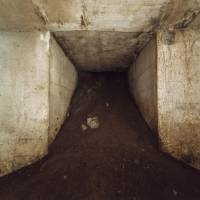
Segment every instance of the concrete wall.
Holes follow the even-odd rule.
[[[50,114],[49,139],[49,143],[51,143],[54,139],[57,133],[64,121],[69,108],[71,98],[74,92],[76,86],[77,80],[77,73],[74,67],[67,57],[66,57],[64,53],[60,47],[53,38],[51,38],[50,45],[50,97],[49,101],[50,105]]]
[[[16,30],[29,30],[38,29],[44,27],[44,25],[37,8],[33,5],[31,0],[0,0],[0,30],[7,30],[11,31]]]
[[[53,122],[49,120],[49,115],[53,116],[52,112],[54,104],[54,101],[49,104],[49,99],[54,99],[53,95],[57,94],[57,87],[52,91],[52,86],[49,85],[50,77],[50,68],[58,70],[63,67],[63,76],[67,73],[73,72],[71,80],[73,84],[65,86],[71,88],[68,96],[68,90],[62,90],[60,93],[67,102],[66,104],[60,105],[60,101],[56,101],[55,104],[60,107],[68,105],[71,94],[74,88],[72,79],[76,79],[74,71],[70,69],[73,67],[70,63],[68,66],[68,60],[64,58],[64,54],[59,55],[60,51],[56,45],[51,45],[51,50],[59,52],[51,58],[49,50],[50,46],[49,40],[50,36],[49,32],[44,33],[36,32],[8,32],[0,31],[0,38],[1,43],[0,52],[0,128],[0,176],[18,169],[24,166],[28,165],[44,156],[48,152],[49,124],[51,125]],[[62,67],[57,65],[58,63],[51,61],[57,59],[56,56],[61,56],[63,63]],[[56,124],[59,130],[61,124],[61,120],[60,124]],[[65,111],[67,108],[63,108]],[[66,79],[70,76],[68,75]]]
[[[156,39],[154,37],[147,45],[143,50],[138,57],[136,61],[131,67],[129,73],[129,80],[131,93],[133,94],[136,103],[148,125],[156,132],[157,130],[157,93],[156,89],[157,75],[157,60],[156,62],[157,56],[157,51],[155,43],[156,43]]]
[[[171,29],[175,28],[177,29],[181,29],[185,28],[190,25],[190,24],[196,17],[199,14],[200,10],[200,0],[170,0],[166,8],[161,17],[161,20],[160,24],[166,28]]]
[[[200,85],[200,33],[198,30],[184,29],[186,30],[175,31],[174,33],[160,32],[157,35],[157,39],[152,40],[143,50],[130,70],[129,75],[130,87],[136,102],[144,118],[152,129],[158,133],[161,149],[176,158],[183,161],[196,168],[200,169]]]
[[[157,37],[158,51],[158,114],[159,112],[158,122],[159,134],[161,142],[161,146],[163,150],[193,166],[200,169],[200,32],[191,30],[183,30],[181,31],[176,31],[173,42],[169,46],[166,41],[166,37],[165,33],[160,32]]]

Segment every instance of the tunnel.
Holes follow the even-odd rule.
[[[0,127],[0,199],[5,200],[91,200],[109,200],[184,199],[193,200],[200,198],[200,172],[200,137],[199,133],[200,123],[200,34],[199,29],[200,17],[200,0],[160,0],[156,1],[136,0],[123,1],[119,0],[59,0],[55,2],[51,0],[0,0]]]

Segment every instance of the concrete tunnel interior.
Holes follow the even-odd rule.
[[[0,0],[0,127],[0,200],[27,200],[84,199],[198,199],[200,195],[200,145],[200,52],[200,0],[161,0],[157,1],[135,0],[126,1],[114,0],[110,1],[104,0],[97,1],[85,0],[58,0],[56,3],[50,0],[6,0]]]

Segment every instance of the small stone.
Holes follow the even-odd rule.
[[[70,113],[68,111],[67,116],[68,119],[70,117]]]
[[[178,194],[178,193],[174,188],[173,191],[174,196],[177,196]]]
[[[99,118],[97,117],[88,117],[87,120],[87,124],[91,129],[95,129],[99,128],[100,124],[99,122]]]
[[[89,128],[84,124],[81,125],[82,131],[85,131]]]
[[[108,103],[106,103],[106,107],[109,107],[111,105]]]
[[[63,179],[66,180],[67,178],[66,174],[65,176],[64,174]]]

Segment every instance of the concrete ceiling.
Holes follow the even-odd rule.
[[[1,28],[17,28],[17,26],[25,28],[36,25],[39,20],[47,26],[51,31],[81,30],[85,29],[87,30],[110,31],[137,32],[149,27],[161,13],[162,8],[165,8],[169,2],[169,0],[55,0],[0,0],[0,14],[1,18],[0,25]]]
[[[134,54],[136,48],[137,40],[137,33],[117,32],[90,31],[68,31],[66,32],[55,32],[54,34],[58,42],[63,48],[69,57],[72,61],[78,68],[82,70],[97,71],[122,70],[127,68],[132,63]]]
[[[134,32],[138,32],[144,30],[149,27],[152,23],[152,21],[160,15],[160,11],[162,7],[165,7],[169,0],[104,0],[70,0],[72,1],[60,0],[56,1],[56,7],[51,4],[48,4],[52,0],[46,0],[47,4],[43,4],[46,11],[47,16],[50,16],[49,22],[49,27],[53,30],[60,30],[67,29],[78,30],[82,29],[104,31],[111,31]],[[66,5],[65,9],[70,12],[53,13],[55,14],[51,15],[55,9],[60,10],[64,4]],[[60,22],[62,23],[62,26],[59,26]]]
[[[49,30],[53,32],[58,41],[69,56],[79,69],[97,71],[102,70],[125,69],[129,66],[133,59],[135,54],[148,42],[153,31],[161,23],[166,26],[173,27],[175,26],[179,28],[187,25],[200,11],[200,0],[0,0],[0,30],[21,30],[25,31],[34,29],[39,30]]]

